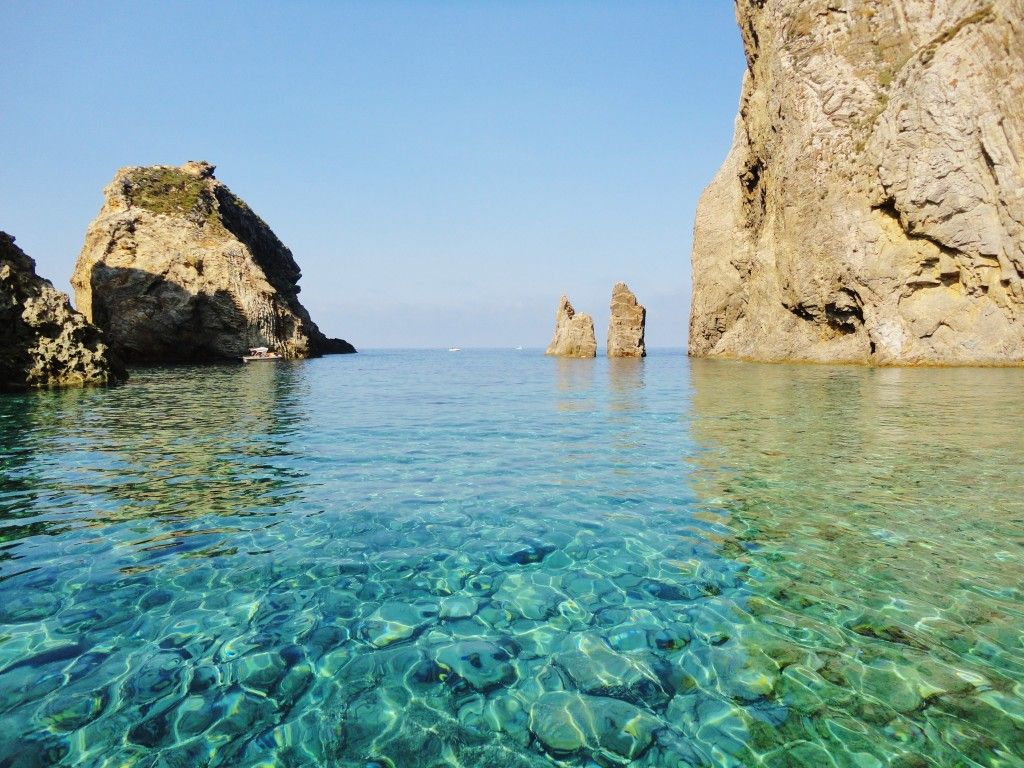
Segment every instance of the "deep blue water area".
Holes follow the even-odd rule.
[[[372,351],[305,362],[138,369],[124,388],[31,393],[0,398],[0,767],[18,766],[620,766],[996,767],[1024,766],[1024,370],[878,369],[688,361],[681,351],[656,351],[643,361],[550,359],[536,351],[462,351]]]

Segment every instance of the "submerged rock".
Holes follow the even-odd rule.
[[[253,346],[267,346],[290,358],[356,351],[347,341],[326,338],[298,300],[300,271],[290,251],[246,204],[213,176],[214,165],[191,161],[183,165],[121,168],[105,191],[105,205],[90,226],[72,278],[78,305],[88,318],[106,332],[109,343],[129,361],[149,362],[236,359]]]
[[[128,378],[123,367],[104,342],[103,334],[70,306],[67,295],[36,274],[34,261],[17,246],[13,236],[0,231],[0,391],[25,388],[116,384]]]
[[[829,6],[816,0],[742,0],[736,6],[748,59],[732,151],[699,203],[695,225],[689,352],[694,356],[900,364],[1024,364],[1024,73],[1024,31],[1019,0],[873,0]]]
[[[597,346],[593,320],[589,314],[576,312],[566,295],[562,295],[556,315],[556,325],[554,337],[546,351],[546,355],[586,358],[596,357]]]
[[[611,302],[611,314],[609,324],[607,343],[607,357],[646,357],[645,337],[646,308],[641,305],[625,283],[619,282],[613,288]]]
[[[638,759],[651,744],[654,732],[660,725],[655,717],[629,703],[615,699],[561,691],[542,694],[531,708],[529,724],[530,729],[548,752],[559,758],[579,754],[599,758],[604,763],[609,757],[614,763]]]
[[[512,657],[507,649],[492,642],[481,640],[466,640],[457,642],[438,648],[435,654],[436,663],[448,674],[456,675],[477,691],[486,692],[498,687],[510,685],[516,678],[516,671],[511,662]]]

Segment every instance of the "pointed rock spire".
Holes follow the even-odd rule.
[[[645,339],[645,328],[646,310],[644,306],[639,304],[635,296],[624,282],[619,282],[613,287],[611,303],[611,315],[609,325],[607,343],[607,357],[646,357]]]
[[[567,296],[563,295],[556,313],[556,325],[554,338],[546,351],[546,355],[586,358],[596,357],[597,346],[593,320],[589,314],[576,312]]]

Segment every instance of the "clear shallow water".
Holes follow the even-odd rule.
[[[485,766],[1018,766],[1024,757],[1024,370],[880,370],[694,362],[662,352],[640,362],[558,361],[530,352],[369,352],[297,364],[142,370],[121,390],[30,394],[0,399],[0,765],[191,766],[204,765]]]

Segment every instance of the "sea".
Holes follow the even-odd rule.
[[[360,768],[702,766],[901,768],[1024,766],[1024,369],[887,369],[688,360],[682,350],[654,350],[646,360],[552,359],[537,350],[375,350],[308,361],[135,369],[123,388],[30,392],[0,398],[0,766],[355,766]]]

